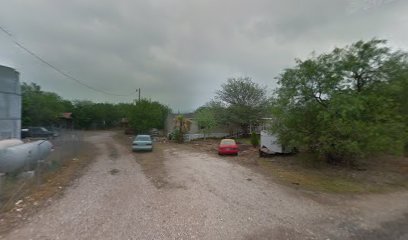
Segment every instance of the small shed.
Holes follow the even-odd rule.
[[[73,120],[73,116],[72,112],[64,112],[63,114],[62,112],[59,118],[59,126],[60,128],[69,129],[73,129],[74,127]]]

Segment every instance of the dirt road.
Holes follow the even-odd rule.
[[[173,144],[158,143],[152,153],[131,153],[129,147],[114,139],[113,132],[99,132],[87,140],[97,145],[96,160],[85,174],[66,190],[64,196],[31,218],[19,227],[0,239],[204,239],[408,239],[408,193],[404,192],[382,195],[347,196],[325,195],[303,192],[280,185],[245,167],[223,159]]]

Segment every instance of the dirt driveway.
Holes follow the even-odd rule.
[[[157,143],[152,153],[132,153],[124,143],[115,139],[112,132],[101,132],[86,139],[99,149],[95,154],[96,160],[85,174],[66,190],[64,196],[29,219],[19,227],[0,239],[408,239],[408,193],[404,192],[382,195],[344,196],[336,195],[325,195],[300,191],[280,185],[243,166],[224,159],[175,144]]]

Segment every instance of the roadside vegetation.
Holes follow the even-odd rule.
[[[120,125],[122,120],[126,118],[128,126],[139,132],[147,132],[152,128],[162,129],[167,115],[171,111],[169,107],[158,102],[146,99],[142,99],[133,103],[120,103],[116,104],[106,103],[95,103],[91,101],[83,100],[77,100],[71,101],[65,100],[55,93],[43,91],[40,86],[34,83],[28,84],[23,82],[22,87],[22,126],[53,126],[58,124],[62,113],[67,112],[72,112],[74,128],[79,129],[109,129]]]
[[[306,60],[298,60],[295,67],[287,69],[278,77],[279,87],[275,93],[273,104],[273,132],[277,134],[281,143],[299,148],[315,154],[317,161],[324,160],[334,164],[354,165],[360,159],[367,158],[381,154],[403,155],[408,143],[407,139],[408,120],[406,94],[408,90],[408,70],[407,53],[400,51],[393,51],[385,45],[387,41],[375,39],[367,42],[360,41],[344,48],[336,48],[332,52],[319,55]]]
[[[405,157],[387,156],[382,155],[373,157],[369,159],[360,159],[358,167],[348,168],[337,165],[337,166],[324,162],[316,161],[315,155],[310,153],[300,153],[292,156],[280,156],[272,158],[259,158],[256,163],[262,173],[272,177],[285,185],[297,188],[302,189],[320,192],[335,193],[378,193],[408,189],[408,162]]]

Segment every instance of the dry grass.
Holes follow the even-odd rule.
[[[288,185],[292,185],[309,190],[338,193],[355,193],[364,192],[368,190],[364,184],[336,173],[328,171],[334,171],[327,169],[311,169],[298,166],[299,167],[291,167],[284,164],[269,161],[265,159],[259,159],[258,163],[263,172],[271,175],[276,178],[282,183]]]
[[[166,148],[166,144],[161,143],[157,141],[154,145],[152,152],[136,152],[132,153],[136,162],[141,166],[143,172],[156,188],[160,189],[161,188],[165,188],[172,187],[166,179],[168,174],[167,173],[164,164],[163,149]],[[117,132],[114,136],[114,139],[124,146],[128,148],[131,152],[131,146],[133,137],[125,135],[121,132]]]
[[[268,158],[260,158],[258,155],[258,150],[247,144],[240,144],[241,151],[238,157],[224,158],[225,160],[236,162],[251,168],[276,181],[282,184],[302,189],[321,192],[340,193],[366,193],[392,191],[408,188],[408,158],[401,157],[379,156],[365,160],[359,164],[357,168],[349,168],[329,165],[324,162],[316,161],[313,155],[307,154],[299,154],[291,156],[279,156]],[[197,140],[185,145],[192,147],[197,150],[216,156],[217,146],[219,140]]]
[[[368,159],[356,167],[350,168],[339,166],[333,166],[315,160],[312,155],[304,154],[287,157],[277,157],[269,159],[258,159],[259,165],[268,172],[284,183],[296,185],[311,190],[338,193],[365,193],[390,191],[404,189],[408,188],[408,176],[407,171],[404,171],[408,165],[408,159],[396,157],[380,157]]]

